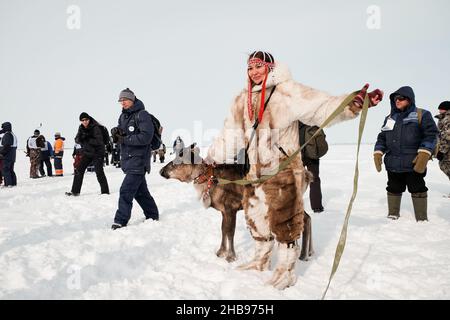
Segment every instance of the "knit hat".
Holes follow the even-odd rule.
[[[82,119],[91,119],[91,118],[86,112],[82,112],[79,117],[80,122]]]
[[[450,110],[450,101],[445,101],[441,103],[438,108],[440,110],[446,110],[446,111]]]
[[[61,133],[60,132],[56,132],[54,136],[56,137],[60,137],[61,135]]]
[[[119,102],[123,99],[127,99],[132,101],[134,102],[136,98],[133,92],[128,88],[127,88],[123,90],[122,90],[119,95]]]
[[[261,95],[261,103],[260,108],[258,114],[258,118],[259,124],[262,120],[263,114],[265,101],[266,83],[269,72],[273,69],[275,65],[275,61],[273,57],[270,53],[261,51],[256,51],[249,55],[248,61],[248,65],[254,64],[259,65],[265,65],[265,76],[262,84]],[[248,75],[248,97],[247,102],[248,112],[250,120],[253,120],[252,95],[252,91],[253,83]]]
[[[40,134],[40,132],[37,128],[34,132],[34,135],[39,136]]]

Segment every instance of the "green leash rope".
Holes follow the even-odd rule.
[[[357,156],[356,160],[354,177],[353,186],[353,192],[347,210],[343,227],[342,228],[340,238],[335,252],[335,256],[332,269],[327,286],[322,296],[322,300],[324,300],[331,283],[332,279],[337,271],[341,258],[343,254],[346,242],[348,225],[351,212],[354,201],[356,197],[358,187],[359,169],[358,165],[359,163],[359,159],[360,145],[363,132],[367,116],[368,109],[369,105],[369,99],[367,94],[364,99],[359,126],[358,142],[357,147]]]

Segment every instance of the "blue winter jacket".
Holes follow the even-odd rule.
[[[11,162],[15,162],[16,160],[17,140],[16,136],[12,133],[12,126],[10,122],[6,122],[2,124],[0,133],[4,133],[3,137],[1,140],[0,150],[0,154],[2,154],[5,161]]]
[[[54,153],[53,148],[50,142],[48,141],[45,142],[46,146],[43,148],[41,148],[40,160],[45,160],[49,159],[54,156]]]
[[[424,149],[432,153],[437,143],[438,130],[430,112],[426,110],[422,110],[422,115],[421,124],[419,125],[417,110],[415,103],[415,96],[412,87],[405,86],[390,95],[391,109],[390,115],[386,117],[383,123],[382,131],[379,133],[375,147],[375,151],[380,151],[385,154],[384,161],[387,170],[393,172],[412,172],[414,165],[412,162],[416,156],[419,149]],[[397,94],[410,98],[410,105],[406,110],[402,111],[396,108],[394,98]],[[395,123],[392,129],[385,127],[388,119],[394,119]]]
[[[123,109],[119,120],[118,127],[121,128],[126,135],[121,146],[121,166],[124,173],[137,174],[143,174],[150,172],[151,143],[154,132],[154,126],[150,114],[146,111],[143,103],[138,99],[136,99],[133,106],[127,110]]]

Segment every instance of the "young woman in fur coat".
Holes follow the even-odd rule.
[[[333,96],[294,81],[287,67],[276,61],[270,53],[257,51],[248,56],[247,87],[234,99],[230,115],[226,118],[223,129],[209,149],[206,161],[210,163],[225,163],[233,159],[241,148],[247,146],[253,131],[252,127],[256,119],[260,122],[254,137],[248,149],[249,159],[251,166],[246,178],[253,181],[277,169],[280,163],[299,148],[298,120],[308,125],[321,125],[335,110],[348,95]],[[267,270],[270,266],[271,255],[275,241],[278,242],[278,260],[270,284],[279,289],[294,285],[296,281],[295,268],[300,252],[297,242],[303,229],[303,194],[307,186],[305,182],[305,172],[300,155],[274,177],[266,181],[247,188],[244,194],[244,208],[247,225],[255,242],[255,255],[253,259],[239,268],[244,269]],[[366,85],[350,105],[334,120],[332,124],[355,118],[359,114],[368,85]],[[369,93],[371,106],[377,105],[384,93],[378,89]],[[263,103],[271,96],[265,109]]]

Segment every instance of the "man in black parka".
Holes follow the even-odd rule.
[[[103,163],[105,151],[105,145],[103,139],[103,134],[101,129],[99,123],[85,112],[81,113],[79,118],[81,123],[74,141],[82,146],[82,158],[74,176],[71,192],[67,192],[66,195],[73,196],[78,196],[80,193],[86,168],[92,163],[94,163],[97,179],[100,185],[102,194],[109,194],[109,187],[103,168]]]

